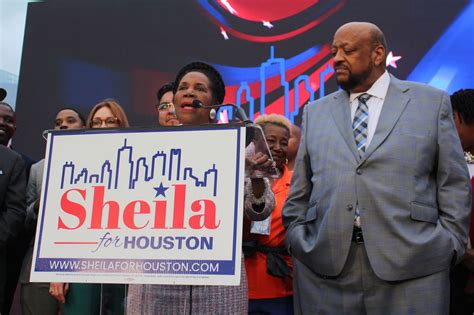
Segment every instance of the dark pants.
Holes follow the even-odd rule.
[[[49,284],[41,283],[29,283],[27,284],[21,284],[21,304],[22,314],[25,315],[41,314],[42,315],[57,315],[59,312],[62,304],[49,294]]]
[[[5,302],[4,303],[5,298],[5,294],[6,276],[6,250],[5,248],[1,249],[0,247],[0,313],[1,315]]]
[[[127,293],[127,284],[103,284],[101,291],[102,300],[101,304],[102,310],[102,314],[118,315],[125,314],[125,309]]]
[[[249,309],[248,314],[255,315],[263,314],[272,315],[294,315],[293,306],[293,296],[288,297],[268,299],[255,299],[249,300]]]
[[[470,315],[474,314],[474,299],[468,296],[463,292],[467,284],[470,273],[464,266],[460,264],[451,269],[450,276],[451,287],[450,314],[453,315]]]
[[[18,283],[19,276],[21,271],[22,263],[32,238],[32,234],[22,231],[22,233],[16,238],[10,241],[7,246],[6,251],[9,254],[6,258],[6,263],[5,267],[6,269],[4,290],[4,300],[2,308],[0,310],[0,314],[5,315],[9,314],[9,313],[13,300]]]

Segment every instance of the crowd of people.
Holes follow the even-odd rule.
[[[16,129],[14,109],[5,102],[0,103],[0,314],[9,314],[16,288],[20,284],[20,305],[23,314],[260,314],[473,314],[474,307],[474,222],[469,233],[474,167],[474,89],[463,89],[449,97],[446,93],[422,84],[399,80],[387,72],[385,64],[387,45],[383,32],[374,24],[355,22],[342,25],[335,33],[332,47],[336,80],[342,89],[305,106],[301,129],[279,114],[261,114],[254,122],[263,132],[270,154],[257,154],[247,161],[249,167],[262,168],[277,167],[278,178],[245,177],[241,280],[238,286],[190,286],[130,284],[33,283],[29,281],[42,184],[44,160],[36,162],[16,152],[10,143]],[[209,105],[222,104],[225,97],[225,84],[218,70],[203,62],[192,62],[179,70],[174,81],[158,89],[156,108],[158,125],[171,126],[212,124],[217,122],[216,111]],[[131,126],[124,110],[114,99],[106,99],[93,106],[86,120],[76,108],[62,108],[53,120],[54,129],[111,128],[127,128]],[[205,106],[198,108],[192,105],[197,99]]]

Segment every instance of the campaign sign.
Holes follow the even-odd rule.
[[[204,127],[178,127],[159,130],[116,130],[98,129],[79,131],[53,131],[49,133],[31,280],[37,282],[143,283],[201,285],[236,285],[240,284],[244,172],[245,128],[240,125],[221,125]]]

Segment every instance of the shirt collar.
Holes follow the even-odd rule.
[[[386,70],[374,83],[370,88],[370,89],[365,92],[355,93],[351,93],[349,97],[350,102],[354,101],[354,100],[362,94],[366,93],[374,97],[384,100],[386,96],[390,82],[390,76]]]

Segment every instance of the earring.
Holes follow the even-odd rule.
[[[211,109],[209,113],[209,116],[210,120],[214,120],[216,117],[216,111],[215,109]]]

